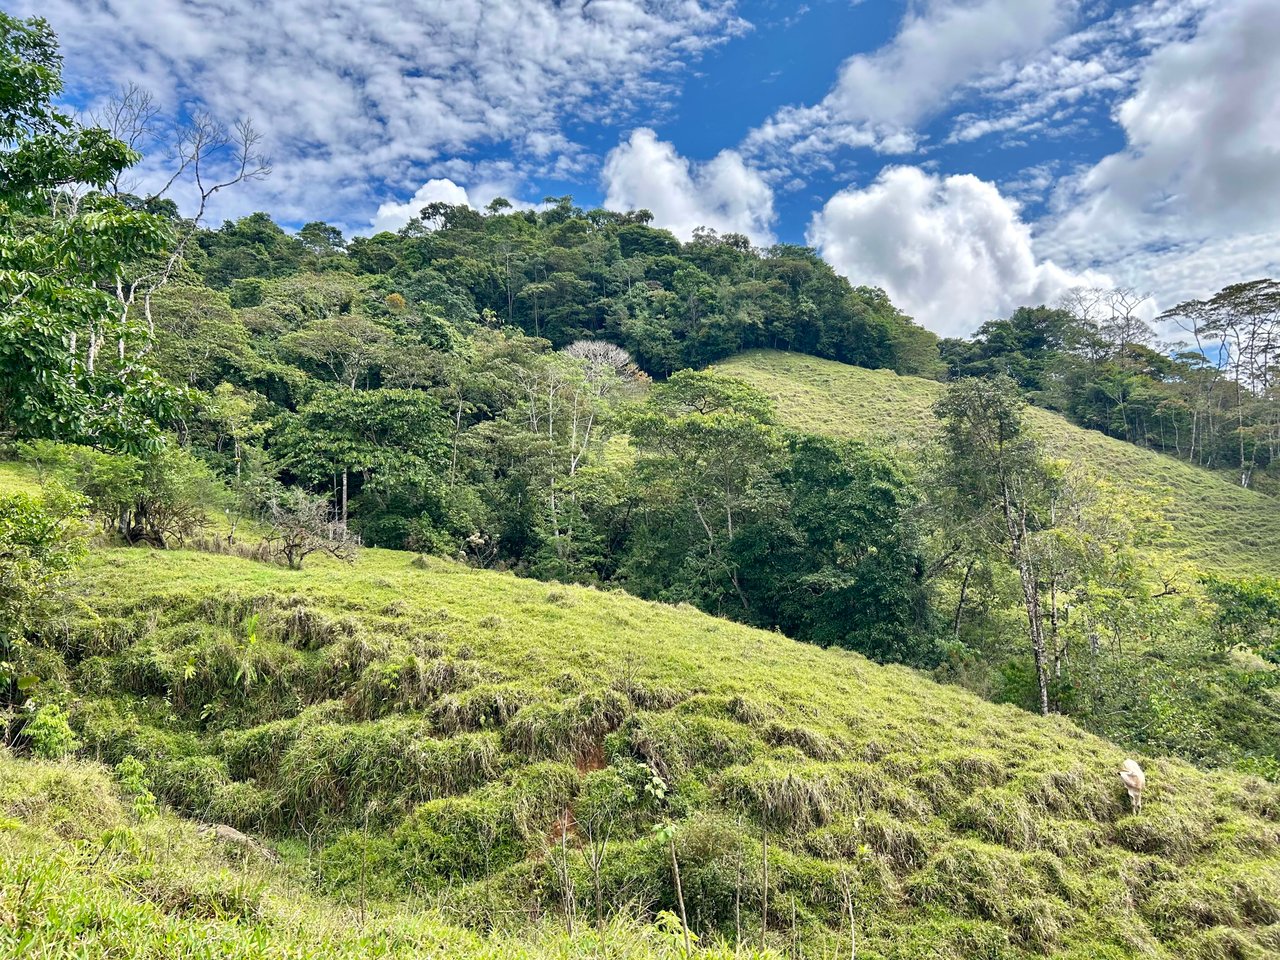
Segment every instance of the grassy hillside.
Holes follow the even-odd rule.
[[[7,759],[0,796],[0,913],[26,916],[29,885],[44,883],[55,905],[42,918],[125,911],[133,928],[210,922],[213,937],[236,936],[352,956],[400,907],[352,930],[308,921],[313,904],[369,898],[426,907],[391,954],[414,955],[461,933],[431,926],[430,910],[479,926],[558,925],[569,878],[581,927],[591,927],[595,884],[585,855],[607,822],[610,837],[598,887],[609,908],[650,915],[676,906],[668,847],[651,828],[673,822],[690,924],[710,944],[736,935],[756,944],[766,888],[769,944],[786,955],[801,941],[814,956],[841,948],[846,888],[858,923],[859,958],[1266,956],[1280,950],[1280,786],[1152,759],[1146,810],[1133,817],[1115,771],[1124,754],[1060,718],[1039,718],[859,657],[615,593],[541,583],[390,551],[366,551],[354,566],[318,562],[297,573],[226,555],[114,549],[95,552],[81,578],[82,625],[51,637],[40,674],[68,692],[83,756],[113,765],[130,756],[144,760],[154,791],[178,811],[269,838],[286,859],[274,880],[184,856],[191,839],[163,842],[141,827],[126,832],[126,853],[101,855],[114,820],[73,817],[75,830],[49,823],[46,807],[69,807],[84,790],[109,806],[114,789],[90,766],[70,778]],[[276,882],[308,891],[299,908],[280,914]],[[507,955],[464,937],[461,955]],[[562,939],[544,948],[565,957],[582,951]],[[185,875],[164,857],[171,845],[187,865]],[[95,939],[88,956],[110,955]]]
[[[203,834],[195,824],[167,812],[141,820],[106,769],[95,763],[19,761],[0,751],[0,812],[0,844],[0,956],[32,958],[152,958],[156,960],[318,958],[333,960],[403,957],[464,957],[488,960],[551,960],[597,953],[624,960],[679,957],[673,939],[637,922],[614,921],[599,935],[590,927],[570,936],[559,923],[528,924],[518,937],[470,933],[437,912],[412,904],[371,906],[365,910],[307,893],[284,868]]]
[[[1074,426],[1054,413],[1031,407],[1030,419],[1055,455],[1083,462],[1109,477],[1138,486],[1154,486],[1168,498],[1167,515],[1171,529],[1165,549],[1204,568],[1234,574],[1280,574],[1280,500],[1241,488],[1222,476],[1157,453]],[[749,382],[773,398],[785,423],[808,432],[856,437],[887,436],[916,446],[928,438],[933,428],[932,405],[944,389],[941,384],[888,371],[864,369],[791,353],[751,352],[718,365],[717,369]]]

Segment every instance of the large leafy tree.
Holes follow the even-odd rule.
[[[910,479],[889,454],[861,443],[817,437],[796,437],[790,441],[789,464],[783,479],[789,502],[787,522],[803,547],[794,557],[794,567],[776,568],[781,556],[766,558],[765,574],[779,593],[779,620],[789,633],[821,644],[854,648],[878,660],[930,665],[935,661],[924,549],[914,518],[918,497]]]
[[[346,522],[352,474],[356,476],[361,490],[373,496],[387,497],[398,487],[433,485],[442,481],[449,462],[448,421],[437,399],[421,391],[390,389],[357,391],[329,388],[299,408],[298,412],[285,418],[275,438],[274,453],[279,464],[298,478],[312,484],[337,482],[336,511],[339,519]]]
[[[160,255],[170,237],[168,222],[104,191],[139,157],[108,131],[80,126],[54,105],[62,89],[61,62],[53,33],[43,19],[19,20],[0,12],[0,245],[0,429],[21,435],[43,435],[74,439],[92,438],[107,445],[128,448],[154,446],[158,434],[157,423],[171,412],[176,395],[139,360],[131,358],[125,346],[132,335],[116,294],[130,263]]]
[[[633,565],[635,575],[665,584],[665,596],[694,600],[719,611],[722,601],[738,616],[752,616],[752,606],[734,550],[734,541],[749,523],[775,508],[778,494],[775,475],[782,447],[770,400],[743,382],[709,373],[684,370],[653,390],[645,406],[631,423],[631,436],[642,455],[638,474],[645,491],[642,518],[642,546]]]

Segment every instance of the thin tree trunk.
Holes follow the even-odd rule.
[[[961,622],[963,607],[965,603],[967,595],[967,590],[975,562],[971,559],[966,568],[965,574],[963,579],[953,621],[953,634],[956,640],[959,640]]]
[[[762,827],[762,856],[763,878],[762,890],[760,950],[764,951],[766,944],[766,936],[768,921],[769,891],[768,837],[766,828]]]
[[[673,874],[677,898],[677,902],[680,913],[684,943],[684,950],[686,958],[691,955],[691,946],[685,904],[683,896],[681,877],[679,870],[674,831],[669,834],[669,847],[673,870]]]
[[[1025,506],[1016,506],[1010,492],[1005,490],[1005,512],[1010,540],[1010,549],[1018,569],[1022,587],[1037,680],[1040,710],[1045,716],[1050,713],[1045,641],[1036,576],[1033,562],[1026,549],[1027,531]]]

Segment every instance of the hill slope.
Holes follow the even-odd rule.
[[[748,942],[757,939],[764,889],[762,828],[768,828],[768,940],[784,951],[796,939],[838,947],[847,882],[859,930],[859,957],[1264,956],[1280,948],[1280,787],[1233,775],[1208,775],[1176,762],[1150,761],[1147,808],[1134,817],[1115,773],[1123,753],[1060,718],[1039,718],[865,659],[617,593],[541,583],[390,551],[366,551],[353,567],[318,562],[296,573],[230,556],[114,549],[95,552],[80,581],[87,615],[71,633],[51,637],[42,674],[77,698],[73,718],[87,754],[115,764],[129,755],[144,759],[156,793],[184,813],[275,838],[295,877],[320,894],[422,899],[483,925],[560,910],[569,883],[581,916],[591,916],[594,884],[586,851],[607,821],[611,834],[598,886],[604,904],[676,909],[668,849],[651,827],[673,821],[690,923],[701,935],[733,938],[738,910]],[[0,790],[0,818],[30,821],[32,803]],[[49,838],[14,842],[27,862],[45,857]],[[13,869],[5,868],[5,898],[23,887]]]
[[[267,960],[467,957],[485,960],[555,960],[597,954],[621,960],[674,960],[682,956],[673,938],[654,927],[620,917],[602,930],[580,926],[571,934],[557,918],[526,924],[516,933],[475,934],[421,903],[349,905],[308,891],[284,868],[235,844],[223,843],[190,821],[166,812],[140,819],[107,770],[93,762],[16,760],[0,749],[0,809],[16,816],[0,815],[0,956],[32,958],[154,958],[158,960]],[[726,959],[732,954],[707,952],[707,960]]]
[[[1166,514],[1172,528],[1164,549],[1205,569],[1231,574],[1280,574],[1280,501],[1233,484],[1218,474],[1071,424],[1052,412],[1031,406],[1030,420],[1055,455],[1084,462],[1116,481],[1163,490],[1169,499]],[[942,384],[885,370],[870,370],[795,354],[764,351],[747,353],[717,365],[717,369],[746,381],[773,398],[785,423],[802,431],[854,437],[884,436],[917,446],[927,439],[933,430],[932,404],[943,392]]]

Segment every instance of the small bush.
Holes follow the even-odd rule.
[[[229,779],[226,763],[219,758],[206,755],[180,758],[154,763],[151,767],[151,779],[157,794],[174,807],[198,817],[207,817],[217,791],[227,785]]]
[[[1218,926],[1237,926],[1241,924],[1240,907],[1229,888],[1213,880],[1185,877],[1156,884],[1146,892],[1141,904],[1141,910],[1159,934],[1166,938]]]
[[[78,840],[96,837],[106,830],[123,824],[126,815],[116,785],[100,767],[42,761],[20,761],[0,749],[0,816],[14,818],[33,828],[49,830],[58,837]]]
[[[521,708],[533,701],[534,697],[530,692],[517,684],[483,684],[441,697],[431,708],[432,719],[442,732],[448,734],[497,729],[507,724]]]
[[[496,734],[462,734],[442,740],[433,739],[420,720],[398,718],[363,724],[325,724],[303,728],[267,781],[281,790],[286,812],[301,822],[315,822],[328,817],[356,818],[372,805],[379,819],[389,819],[427,800],[467,792],[495,778],[502,769],[500,743]]]
[[[261,832],[271,824],[278,822],[278,798],[250,783],[231,781],[217,785],[209,799],[207,815],[210,820],[232,826],[245,831]]]
[[[873,812],[861,817],[844,819],[806,837],[806,845],[816,853],[829,858],[853,861],[868,850],[889,866],[897,876],[902,877],[922,867],[928,859],[929,849],[937,842],[937,838],[922,828],[879,812]]]
[[[269,623],[282,641],[302,650],[314,650],[356,635],[356,625],[350,620],[335,620],[318,611],[303,605],[295,605],[274,614]]]
[[[67,755],[79,748],[80,742],[76,739],[64,711],[56,705],[49,704],[38,709],[34,716],[25,726],[24,733],[30,740],[32,753],[37,757],[45,759],[57,759]]]
[[[665,713],[637,713],[621,728],[631,753],[648,764],[665,779],[674,780],[696,770],[713,771],[737,764],[748,764],[758,752],[758,742],[752,731],[737,721],[691,714]]]
[[[829,823],[840,807],[845,796],[837,779],[820,765],[799,766],[756,763],[751,766],[736,766],[725,771],[718,779],[717,790],[730,806],[745,810],[758,821],[774,829],[802,831]]]
[[[487,876],[516,862],[524,853],[517,839],[510,811],[499,803],[486,797],[468,796],[431,801],[416,808],[412,814],[393,834],[393,842],[408,884],[422,889],[431,890],[451,881],[471,880]]]
[[[624,695],[614,690],[588,692],[561,704],[532,704],[521,709],[510,722],[504,732],[504,740],[510,749],[535,759],[544,758],[550,759],[602,757],[605,736],[620,726],[632,706]]]
[[[838,758],[843,752],[840,744],[832,740],[829,736],[802,726],[790,726],[775,722],[766,725],[762,731],[762,736],[767,743],[776,746],[791,746],[801,750],[808,758],[816,760],[832,760]]]
[[[581,786],[581,778],[574,766],[554,761],[544,761],[522,768],[516,773],[508,790],[512,822],[519,836],[527,842],[534,842],[549,835],[561,821],[564,812],[569,810]]]
[[[998,788],[982,788],[962,804],[953,816],[953,825],[960,830],[971,831],[984,840],[1019,850],[1032,850],[1037,844],[1038,826],[1026,800],[1020,795]]]
[[[1169,810],[1158,813],[1151,811],[1138,816],[1125,816],[1114,825],[1115,842],[1133,852],[1164,856],[1181,863],[1187,862],[1198,850],[1203,849],[1211,833],[1212,825],[1198,816],[1182,811]]]

